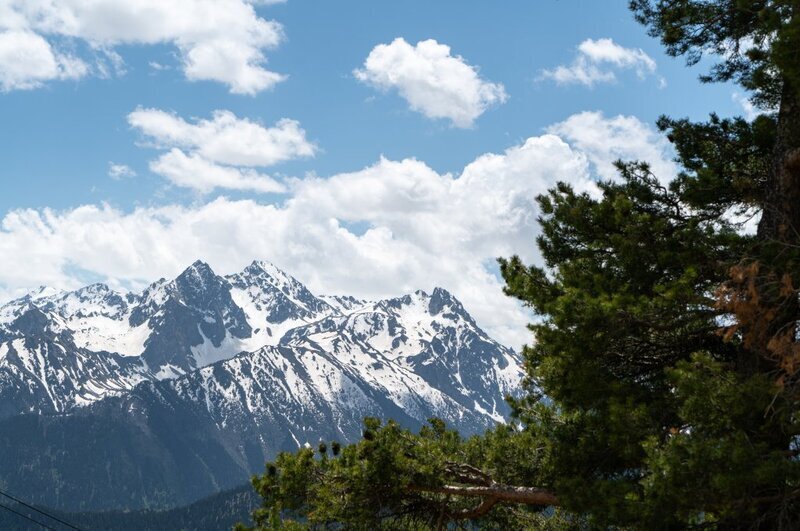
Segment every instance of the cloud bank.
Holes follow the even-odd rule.
[[[669,155],[652,130],[634,118],[608,117],[588,112],[551,127],[552,132],[530,138],[499,153],[481,154],[456,174],[440,173],[414,158],[394,161],[383,158],[363,169],[324,178],[311,176],[290,181],[285,201],[273,204],[220,197],[200,205],[141,207],[125,213],[107,204],[87,205],[65,211],[24,209],[10,211],[0,222],[0,253],[9,259],[0,262],[0,283],[8,294],[40,284],[66,288],[101,279],[115,286],[137,287],[144,282],[176,274],[195,259],[205,259],[221,274],[238,270],[254,259],[267,259],[297,276],[318,293],[344,293],[373,298],[441,286],[453,291],[488,332],[513,348],[531,339],[525,327],[531,316],[515,301],[503,295],[501,282],[493,272],[496,257],[518,254],[527,262],[540,263],[534,240],[538,234],[536,197],[559,181],[569,182],[579,190],[596,192],[594,167],[604,171],[608,153],[596,149],[590,138],[613,131],[622,153],[634,158],[653,157],[666,166]],[[153,141],[186,147],[194,156],[231,162],[251,161],[244,152],[231,151],[223,144],[184,141],[184,128],[217,128],[220,124],[187,123],[172,115],[153,115],[172,125],[163,130],[152,125]],[[656,143],[639,142],[644,131]],[[596,129],[593,134],[580,131],[579,125]]]

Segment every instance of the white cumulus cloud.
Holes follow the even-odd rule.
[[[388,44],[379,44],[372,50],[361,68],[353,72],[358,80],[384,91],[395,90],[407,101],[411,109],[433,119],[449,119],[454,126],[464,128],[471,127],[477,118],[489,108],[508,100],[503,84],[490,82],[481,78],[476,67],[470,65],[460,56],[451,54],[451,48],[432,39],[421,41],[413,46],[400,37]]]
[[[578,148],[578,142],[552,133],[530,138],[501,152],[480,155],[457,174],[439,173],[423,162],[412,158],[396,161],[383,158],[367,168],[324,178],[309,176],[289,182],[287,199],[278,204],[221,198],[195,206],[167,205],[122,211],[105,204],[87,205],[67,210],[21,209],[8,212],[0,222],[0,254],[14,259],[0,261],[0,286],[8,293],[43,284],[73,288],[83,283],[76,270],[115,285],[131,285],[175,275],[197,258],[206,260],[220,273],[236,272],[254,259],[268,259],[298,277],[317,293],[345,293],[373,299],[440,285],[452,291],[490,334],[514,348],[531,339],[525,325],[531,319],[525,308],[502,293],[502,283],[491,270],[496,257],[518,254],[528,262],[541,263],[534,242],[538,234],[536,197],[562,179],[582,191],[595,189],[593,167],[601,168],[605,155],[581,140],[588,151]],[[635,135],[648,131],[650,140],[656,138],[646,126],[619,128],[619,117],[608,120],[599,115],[586,126]],[[633,158],[655,157],[662,161],[668,157],[659,146],[632,143],[641,153],[629,152]]]
[[[150,167],[152,171],[165,177],[177,186],[193,189],[201,193],[209,193],[218,188],[233,190],[247,190],[261,193],[278,192],[285,192],[285,187],[269,176],[248,168],[241,168],[219,165],[209,161],[196,153],[187,154],[177,148],[173,148],[169,151],[150,163]]]
[[[558,135],[589,157],[595,167],[595,173],[603,179],[610,180],[617,177],[617,171],[614,165],[615,160],[631,161],[637,160],[649,163],[655,176],[664,183],[677,176],[677,170],[672,149],[667,139],[657,133],[654,129],[632,116],[619,115],[608,119],[600,112],[583,112],[571,116],[565,120],[549,127],[548,132]]]
[[[38,68],[21,69],[18,59],[11,54],[0,52],[0,81],[5,90],[35,87],[46,81],[85,75],[90,71],[83,60],[58,54],[55,43],[62,39],[71,39],[84,42],[89,48],[104,51],[117,72],[122,68],[112,47],[125,44],[143,45],[170,44],[176,47],[184,74],[188,80],[209,80],[226,84],[233,93],[254,94],[273,86],[286,77],[266,69],[265,51],[276,48],[283,39],[283,29],[279,23],[261,18],[255,11],[253,4],[262,3],[248,0],[60,0],[4,0],[0,6],[0,42],[27,36],[25,43],[39,58]],[[96,68],[100,75],[106,74],[106,67],[100,63]]]
[[[265,193],[283,191],[284,187],[269,176],[257,172],[253,168],[271,166],[294,158],[314,156],[316,150],[315,145],[306,139],[306,134],[297,121],[286,119],[279,120],[273,127],[267,127],[247,119],[239,118],[229,111],[220,110],[212,112],[212,119],[202,119],[189,122],[174,114],[159,109],[139,108],[128,115],[128,123],[141,133],[155,148],[169,150],[149,165],[153,171],[165,177],[175,185],[194,189],[205,194],[216,188],[247,190]]]
[[[582,42],[578,47],[576,56],[571,64],[558,66],[553,69],[542,70],[542,77],[553,80],[560,84],[580,84],[591,87],[599,83],[611,83],[617,80],[615,70],[634,70],[641,79],[656,72],[656,62],[641,49],[626,48],[616,43],[611,38],[603,38],[598,40],[588,39]],[[660,77],[660,85],[664,85],[665,81]]]
[[[11,31],[0,31],[0,90],[4,91],[32,89],[40,86],[47,81],[57,79],[77,79],[84,76],[88,71],[88,66],[81,60],[71,55],[57,52],[45,39],[35,33],[24,30],[15,30]]]

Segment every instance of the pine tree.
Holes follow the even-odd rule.
[[[643,162],[618,163],[619,179],[600,183],[601,197],[594,197],[561,184],[539,199],[543,267],[528,267],[515,257],[500,262],[507,293],[528,305],[542,318],[530,327],[536,340],[524,350],[526,396],[513,402],[514,421],[467,440],[435,420],[417,434],[389,422],[367,419],[362,440],[331,456],[317,456],[309,449],[279,456],[253,484],[265,501],[254,517],[261,528],[346,526],[354,528],[425,529],[459,522],[494,528],[637,528],[797,529],[800,525],[800,418],[800,345],[798,338],[800,267],[800,0],[632,0],[630,9],[673,56],[685,56],[691,65],[710,53],[719,60],[703,80],[740,82],[765,113],[751,122],[714,116],[704,123],[662,117],[657,124],[675,146],[682,172],[667,184]],[[757,235],[745,235],[739,220],[760,215]]]

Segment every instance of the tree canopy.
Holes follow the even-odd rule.
[[[681,171],[675,179],[653,174],[646,161],[618,162],[619,178],[599,184],[600,196],[577,192],[563,183],[539,198],[543,266],[528,266],[516,257],[499,260],[507,294],[530,306],[541,319],[530,327],[534,338],[523,351],[526,374],[523,397],[512,400],[514,419],[482,435],[465,439],[436,420],[416,434],[390,421],[366,420],[362,441],[342,448],[339,444],[281,454],[253,484],[265,501],[254,517],[260,528],[443,528],[447,526],[544,529],[597,528],[665,529],[680,528],[797,529],[800,525],[800,417],[800,344],[798,340],[800,257],[800,0],[631,0],[632,13],[674,56],[685,56],[690,65],[709,55],[717,61],[702,80],[740,82],[764,113],[754,120],[710,118],[700,123],[664,117],[657,124],[674,146]],[[746,232],[745,225],[758,219],[757,234]]]

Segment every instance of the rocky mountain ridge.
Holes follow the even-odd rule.
[[[485,334],[457,299],[441,288],[378,301],[366,301],[351,297],[318,297],[297,280],[267,262],[255,262],[239,273],[220,277],[207,264],[196,262],[173,280],[160,279],[138,294],[120,294],[99,283],[73,292],[38,291],[0,307],[0,448],[8,458],[0,464],[0,481],[40,503],[64,509],[161,508],[184,503],[239,484],[280,451],[324,440],[350,441],[359,437],[364,416],[392,418],[414,428],[435,415],[466,434],[478,432],[506,418],[509,410],[504,397],[517,391],[522,374],[518,355]],[[52,479],[66,477],[75,466],[92,481],[92,490]]]

